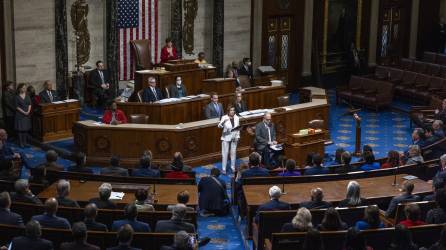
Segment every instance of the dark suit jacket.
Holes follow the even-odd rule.
[[[84,242],[77,242],[73,241],[75,242],[65,242],[61,244],[60,249],[61,250],[97,250],[101,249],[97,246]]]
[[[39,93],[40,99],[40,103],[51,103],[51,100],[47,92],[47,90],[44,90]],[[53,102],[58,101],[59,99],[57,95],[57,92],[53,90],[51,90],[51,93],[53,97]]]
[[[186,231],[188,233],[195,233],[195,227],[193,224],[181,221],[171,220],[161,220],[157,222],[156,227],[156,231],[154,232],[165,233],[175,233],[182,230]]]
[[[212,102],[205,106],[205,117],[206,119],[219,118],[224,115],[224,111],[223,107],[221,103],[218,103],[219,111],[216,110],[213,102]]]
[[[290,204],[281,201],[277,199],[273,199],[268,202],[263,204],[258,207],[255,219],[256,222],[258,222],[258,218],[260,210],[261,211],[269,211],[286,210],[290,210],[291,208]]]
[[[244,65],[240,65],[242,66],[240,67],[238,72],[240,76],[241,75],[245,75],[252,76],[253,74],[252,70],[252,66],[249,66],[247,70]]]
[[[109,200],[105,201],[104,201],[99,198],[93,198],[89,200],[89,203],[95,203],[98,209],[116,209],[117,207],[115,203]]]
[[[304,174],[305,175],[316,175],[329,174],[330,172],[329,168],[320,166],[313,166],[315,167],[306,168]]]
[[[108,231],[107,226],[104,224],[97,222],[93,220],[85,219],[84,222],[86,226],[88,231]]]
[[[198,187],[198,192],[200,193],[199,198],[199,205],[200,209],[205,209],[211,211],[220,211],[224,212],[225,208],[225,201],[228,197],[226,191],[226,183],[219,178],[203,177],[200,181]],[[219,181],[220,185],[214,180]]]
[[[144,89],[143,94],[143,102],[153,102],[164,99],[163,95],[161,91],[158,87],[155,87],[156,95],[157,93],[157,99],[155,96],[152,91],[150,87],[148,87]]]
[[[283,225],[280,232],[302,232],[302,230],[298,230],[300,229],[294,227],[292,223],[287,223],[283,224]]]
[[[180,96],[179,97],[179,92],[177,87],[176,84],[172,84],[174,85],[169,85],[168,89],[170,96],[170,98],[179,98]],[[181,85],[184,93],[184,96],[188,96],[186,86],[183,84]]]
[[[128,170],[120,167],[115,167],[109,166],[111,167],[102,168],[100,174],[103,175],[121,176],[128,176]]]
[[[80,167],[76,165],[72,165],[67,168],[67,171],[71,172],[88,173],[93,173],[93,170],[91,168],[85,167]]]
[[[42,203],[38,198],[37,196],[25,195],[19,194],[14,192],[12,193],[11,194],[11,201],[16,202],[20,202],[36,204],[42,204]]]
[[[338,203],[338,207],[352,207],[348,204],[349,202],[349,200],[347,199],[345,199],[343,200]],[[357,206],[364,206],[368,205],[368,201],[366,199],[362,198],[360,198],[360,204],[356,205]]]
[[[35,220],[39,222],[43,228],[50,228],[65,229],[69,229],[71,228],[70,224],[67,219],[60,217],[56,216],[52,216],[48,215],[46,213],[41,215],[36,215],[31,218],[31,220]]]
[[[137,168],[132,171],[132,176],[141,177],[152,177],[159,178],[160,176],[160,174],[159,170],[154,169],[150,168]]]
[[[59,197],[55,198],[57,199],[59,206],[68,207],[75,207],[79,208],[80,207],[79,204],[75,201],[65,197]]]
[[[248,109],[245,101],[243,99],[240,103],[234,102],[233,105],[235,108],[236,114],[242,113],[243,112],[248,111]]]
[[[52,242],[44,239],[39,238],[37,239],[32,239],[24,236],[21,236],[13,238],[12,243],[12,249],[22,250],[22,249],[43,250],[52,250],[53,246]]]
[[[96,69],[90,72],[90,84],[94,87],[100,90],[102,90],[101,86],[102,82],[98,69]],[[107,70],[103,70],[104,82],[105,83],[110,83],[110,79],[109,74]]]
[[[258,167],[251,167],[251,168],[242,172],[242,178],[257,177],[265,177],[270,175],[268,170],[264,168]]]
[[[269,140],[269,135],[267,127],[266,127],[264,122],[258,122],[256,126],[254,143],[257,151],[263,151],[268,144]],[[270,127],[271,141],[275,141],[276,137],[275,126],[273,125]]]
[[[324,209],[332,207],[332,204],[328,202],[324,201],[319,201],[321,202],[315,201],[308,201],[299,204],[299,207],[304,207],[308,209]]]
[[[15,91],[5,91],[3,94],[3,110],[5,115],[10,117],[15,115],[16,110],[15,105],[15,98],[16,94]]]
[[[21,216],[21,215],[15,213],[10,211],[9,209],[0,208],[0,224],[12,225],[19,226],[24,226],[23,220]]]
[[[124,225],[128,224],[132,227],[135,232],[151,232],[151,230],[150,226],[146,223],[141,222],[136,220],[131,220],[125,219],[121,220],[113,221],[111,229],[113,231],[117,231]]]
[[[386,217],[391,217],[392,219],[395,215],[396,209],[398,204],[404,202],[415,202],[420,200],[420,197],[416,195],[403,194],[392,198],[392,199],[387,210],[385,214]]]
[[[108,248],[106,249],[109,250],[142,250],[139,248],[134,248],[130,246],[126,245],[121,245],[121,244],[119,245],[114,247]]]

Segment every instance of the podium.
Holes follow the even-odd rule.
[[[236,87],[236,79],[234,78],[215,78],[213,79],[207,79],[202,81],[203,83],[203,93],[207,93],[208,94],[214,92],[215,92],[220,95],[232,93],[235,93]]]
[[[322,157],[324,154],[324,146],[325,139],[328,134],[328,130],[322,130],[319,132],[315,132],[311,134],[301,135],[297,133],[295,134],[291,134],[287,135],[287,140],[285,144],[285,154],[288,159],[294,159],[297,165],[301,167],[305,167],[306,158],[309,153],[319,153]]]
[[[62,101],[54,103],[44,104],[39,104],[38,107],[33,113],[32,120],[32,133],[35,138],[42,142],[45,142],[72,137],[72,127],[75,122],[79,121],[80,113],[80,102],[76,99],[71,101]]]

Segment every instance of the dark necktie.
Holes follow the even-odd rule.
[[[50,99],[50,102],[53,102],[53,96],[51,92],[52,91],[49,91],[47,92]]]

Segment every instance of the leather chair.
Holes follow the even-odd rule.
[[[129,123],[136,124],[148,124],[149,122],[149,116],[144,114],[134,114],[130,115]]]
[[[308,127],[314,129],[323,129],[324,127],[324,120],[314,119],[316,120],[312,120],[308,122]]]
[[[143,91],[145,90],[141,89],[143,90],[139,90],[137,93],[138,102],[143,103]]]
[[[153,64],[151,61],[150,54],[151,56],[150,50],[150,46],[148,38],[143,40],[134,40],[130,41],[131,46],[134,54],[134,61],[135,69],[138,70],[152,69],[153,68]]]
[[[281,107],[285,106],[289,106],[289,96],[287,95],[283,95],[285,96],[281,96],[277,97],[278,106]]]

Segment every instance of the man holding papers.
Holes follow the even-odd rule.
[[[230,148],[231,165],[231,169],[234,173],[235,169],[236,153],[237,144],[240,138],[240,130],[239,117],[235,113],[235,109],[233,106],[229,106],[227,115],[222,116],[220,123],[219,122],[218,127],[223,129],[221,138],[222,144],[222,170],[223,174],[226,174],[226,168],[228,157],[229,150]]]
[[[255,140],[254,142],[256,150],[260,155],[261,153],[263,163],[268,167],[269,167],[271,163],[270,160],[271,156],[270,155],[272,151],[271,147],[277,145],[276,137],[276,133],[274,125],[272,123],[271,113],[266,112],[264,115],[263,121],[256,125],[255,136]]]

